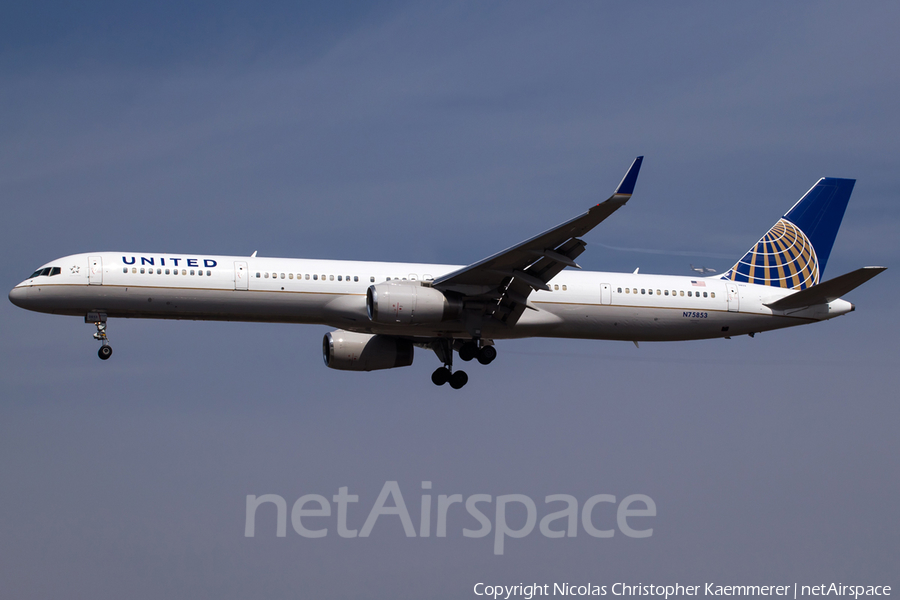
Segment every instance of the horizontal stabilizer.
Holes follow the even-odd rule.
[[[774,310],[787,310],[828,303],[839,298],[884,271],[887,267],[876,267],[864,267],[811,287],[805,289],[765,305]]]

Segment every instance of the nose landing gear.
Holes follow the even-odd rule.
[[[95,324],[97,331],[93,334],[93,338],[101,342],[101,346],[98,352],[99,359],[106,360],[111,357],[113,351],[111,347],[106,333],[107,325],[107,315],[104,313],[88,313],[85,317],[85,322]]]

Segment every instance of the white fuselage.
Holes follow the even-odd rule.
[[[461,268],[453,265],[166,254],[105,252],[72,255],[47,263],[47,268],[58,267],[58,274],[37,276],[21,282],[9,295],[18,306],[41,312],[81,316],[98,311],[112,317],[244,321],[321,324],[351,331],[417,337],[469,337],[460,321],[411,325],[373,323],[366,313],[366,291],[370,285],[396,279],[426,282]],[[526,310],[514,326],[486,321],[480,335],[492,339],[550,337],[645,341],[668,341],[728,337],[829,319],[854,310],[851,303],[841,300],[793,311],[773,311],[764,305],[793,291],[710,278],[577,271],[569,268],[549,282],[552,291],[536,291],[528,297],[535,310]]]

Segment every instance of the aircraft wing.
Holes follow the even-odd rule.
[[[463,295],[470,305],[480,299],[484,301],[484,316],[495,318],[510,325],[514,324],[528,305],[527,297],[534,290],[549,290],[548,282],[567,266],[580,268],[573,260],[583,252],[586,244],[579,237],[585,234],[625,204],[631,197],[643,159],[640,155],[635,160],[612,196],[579,216],[512,247],[435,280],[432,285],[439,290]]]

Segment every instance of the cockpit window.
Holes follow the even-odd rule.
[[[43,276],[47,276],[58,275],[61,271],[59,267],[47,267],[45,268],[36,270],[29,278],[33,278]]]

